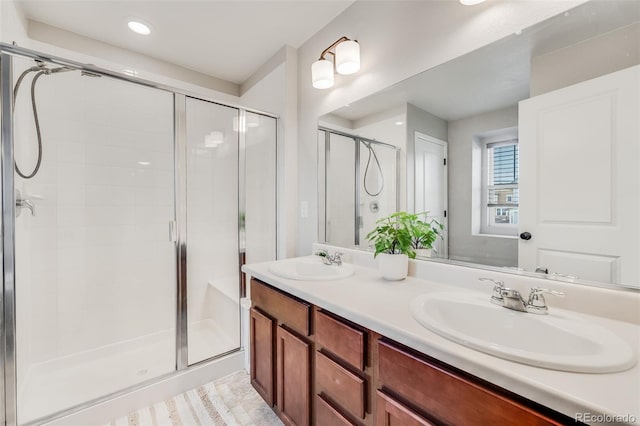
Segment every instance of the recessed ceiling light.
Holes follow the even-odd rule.
[[[462,5],[469,6],[476,5],[481,3],[485,1],[486,0],[459,0]]]
[[[150,27],[145,24],[141,22],[132,20],[128,22],[128,25],[129,29],[138,34],[143,35],[149,35],[151,32]]]

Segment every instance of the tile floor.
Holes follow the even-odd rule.
[[[261,426],[282,425],[282,423],[252,387],[247,372],[241,371],[207,384],[151,406],[142,408],[125,416],[113,420],[105,426],[193,426],[226,425]]]

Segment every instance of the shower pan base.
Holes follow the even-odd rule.
[[[26,424],[104,396],[171,373],[175,370],[175,329],[169,329],[138,338],[105,346],[100,348],[45,362],[33,364],[27,372],[23,386],[19,389],[19,420],[21,424]],[[190,324],[190,336],[194,343],[191,348],[194,359],[205,359],[211,354],[228,352],[240,346],[229,333],[220,327],[210,318]],[[243,368],[241,355],[237,367],[231,371],[224,371],[224,375]],[[213,379],[210,377],[203,377],[202,384]],[[180,389],[172,388],[170,396]],[[157,399],[152,399],[149,403],[157,402]],[[137,408],[134,406],[124,411]],[[107,415],[113,416],[113,411]]]

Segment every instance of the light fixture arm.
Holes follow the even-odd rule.
[[[324,60],[327,53],[328,54],[332,54],[334,57],[335,60],[335,53],[330,51],[332,50],[331,49],[335,48],[337,45],[345,41],[349,41],[352,40],[345,36],[343,36],[337,40],[324,50],[323,51],[320,56],[319,60]],[[353,40],[356,41],[358,40]]]

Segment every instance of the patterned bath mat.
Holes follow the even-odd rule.
[[[184,393],[162,402],[141,409],[110,422],[108,426],[241,426],[260,426],[283,425],[270,408],[264,402],[250,384],[249,376],[244,372],[238,372]]]

